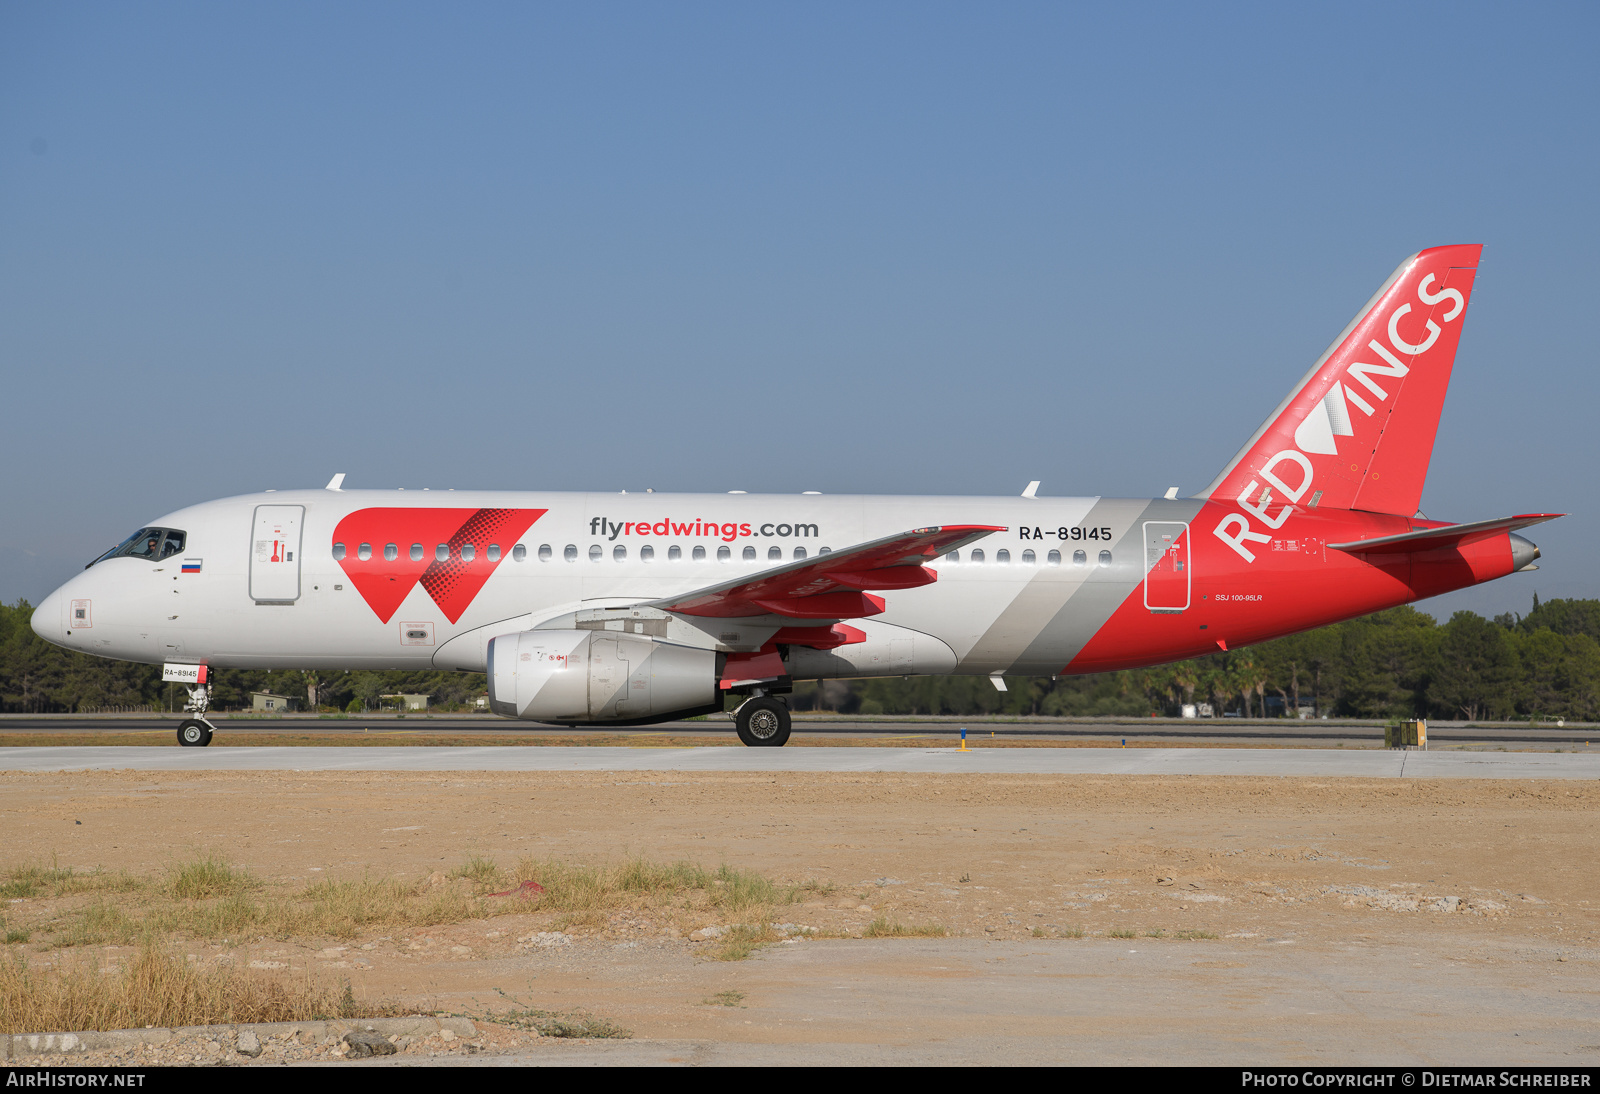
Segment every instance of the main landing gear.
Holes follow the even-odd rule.
[[[181,722],[177,731],[177,738],[180,745],[186,747],[204,747],[210,745],[215,727],[205,719],[204,715],[209,703],[208,687],[204,683],[188,689],[190,698],[185,704],[184,711],[193,713],[194,717],[188,718]]]
[[[735,717],[738,736],[743,744],[753,747],[760,746],[780,747],[787,743],[791,730],[791,719],[789,710],[781,700],[763,695],[751,698],[738,708]]]

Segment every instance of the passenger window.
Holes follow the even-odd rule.
[[[512,550],[512,559],[516,562],[521,562],[525,560],[527,553],[525,545],[521,544],[516,544]]]
[[[363,543],[358,546],[357,556],[359,560],[366,561],[370,559],[372,554],[372,549],[370,543]]]
[[[1061,562],[1061,554],[1059,550],[1051,549],[1047,555],[1047,564],[1051,566],[1059,566]]]
[[[493,562],[499,562],[501,555],[501,550],[499,544],[491,544],[488,548],[486,554],[488,561]]]
[[[1085,551],[1081,549],[1074,551],[1072,560],[1074,566],[1080,567],[1087,565],[1087,556]]]
[[[445,562],[449,560],[450,556],[450,549],[448,545],[442,543],[437,545],[435,552],[435,559],[439,562]]]
[[[549,562],[553,556],[553,550],[550,544],[540,544],[537,550],[537,556],[540,562]]]
[[[996,555],[996,563],[1000,565],[1008,565],[1010,561],[1010,553],[1008,549],[999,549]]]
[[[757,556],[757,552],[753,546],[747,546],[743,550],[742,555],[743,561],[754,561]]]
[[[695,561],[703,561],[707,556],[704,546],[697,545],[693,549],[691,558]]]
[[[1112,565],[1112,553],[1107,550],[1102,550],[1098,556],[1098,565],[1101,567],[1108,567]]]
[[[621,544],[617,544],[613,550],[613,557],[614,561],[619,562],[625,561],[627,554],[627,549],[625,545]]]
[[[592,544],[589,550],[589,558],[591,562],[599,562],[603,556],[603,548],[598,544]]]
[[[397,544],[391,543],[385,546],[383,554],[385,561],[395,561],[398,557]]]
[[[717,548],[717,558],[719,562],[727,562],[731,557],[731,551],[728,546],[724,545]]]
[[[1026,565],[1032,565],[1036,563],[1036,557],[1034,552],[1030,549],[1023,551],[1021,559],[1022,563]]]
[[[332,552],[334,560],[341,561],[346,557],[346,549],[344,543],[334,543]]]
[[[473,561],[476,556],[476,549],[474,544],[468,543],[462,545],[460,552],[460,556],[463,561]]]
[[[768,555],[769,560],[781,560],[782,556],[782,549],[775,545],[769,548]]]
[[[954,551],[947,554],[945,557],[946,562],[953,564],[959,564],[960,560],[959,551]]]
[[[671,545],[668,550],[668,561],[679,561],[682,557],[682,551],[680,545]]]
[[[409,554],[412,561],[419,561],[423,559],[424,555],[424,549],[421,543],[416,543],[411,546]]]
[[[804,560],[807,556],[807,552],[805,547],[801,546],[795,546],[793,553],[793,558],[796,560]]]
[[[823,546],[819,551],[819,555],[824,555],[832,553],[830,547]]]
[[[649,562],[653,560],[655,554],[653,545],[646,544],[640,547],[640,559],[644,562]]]
[[[574,562],[578,559],[578,550],[575,545],[569,544],[564,547],[564,560],[569,563]]]
[[[969,554],[969,561],[973,564],[983,564],[985,560],[985,552],[980,548],[972,550]]]

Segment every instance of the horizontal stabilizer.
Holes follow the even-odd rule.
[[[901,590],[931,583],[937,575],[922,564],[1004,528],[993,526],[946,526],[922,528],[776,567],[707,588],[651,602],[649,606],[686,615],[725,618],[777,615],[800,619],[844,619],[876,614],[884,609],[882,598],[864,595],[866,590]]]
[[[1353,553],[1409,553],[1456,546],[1489,538],[1502,533],[1511,532],[1560,517],[1566,514],[1525,514],[1476,522],[1416,530],[1406,533],[1350,542],[1326,544],[1328,548]]]

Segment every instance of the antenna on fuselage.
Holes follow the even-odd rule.
[[[338,492],[342,491],[342,484],[346,476],[346,473],[336,473],[330,480],[325,489],[332,491]]]
[[[1041,480],[1032,480],[1027,486],[1020,496],[1029,499],[1035,499],[1038,490],[1041,484]]]

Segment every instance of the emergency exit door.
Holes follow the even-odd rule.
[[[262,505],[255,508],[249,577],[250,596],[259,603],[292,603],[300,597],[301,541],[304,507],[299,505]]]
[[[1150,521],[1143,524],[1146,551],[1145,606],[1153,612],[1182,612],[1189,606],[1192,575],[1188,523]]]

